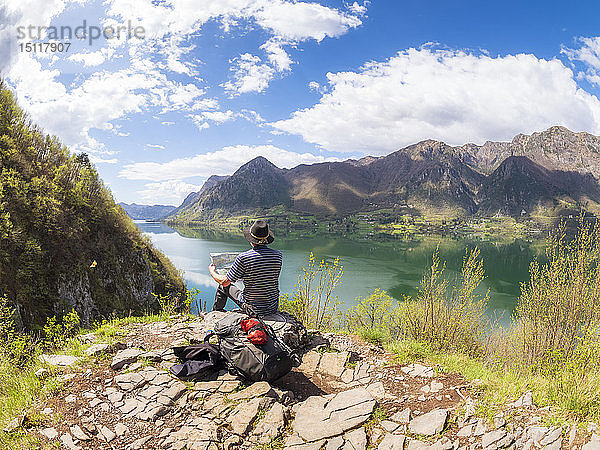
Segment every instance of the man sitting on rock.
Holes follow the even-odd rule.
[[[266,246],[274,241],[274,236],[265,220],[258,220],[248,229],[244,230],[244,237],[252,244],[252,249],[239,254],[226,275],[219,275],[214,264],[209,265],[209,271],[214,280],[219,284],[216,294],[213,310],[223,311],[228,298],[234,300],[247,315],[261,317],[274,314],[278,311],[279,301],[279,276],[282,264],[282,253]],[[243,292],[233,285],[237,280],[243,280],[244,288]]]

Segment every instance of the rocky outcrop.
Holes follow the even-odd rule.
[[[598,448],[599,438],[582,436],[575,427],[542,425],[544,410],[535,406],[529,392],[510,404],[491,421],[475,416],[477,396],[458,374],[442,374],[424,364],[398,365],[378,347],[364,343],[351,336],[327,335],[313,339],[300,367],[275,383],[260,382],[248,384],[224,371],[207,381],[183,383],[169,375],[168,368],[176,362],[171,346],[201,338],[224,313],[207,314],[206,320],[191,320],[175,317],[168,322],[127,325],[121,345],[95,342],[98,357],[61,369],[49,367],[64,385],[64,389],[37,406],[42,420],[31,423],[43,446],[58,445],[71,449],[103,448],[124,449],[234,449],[279,448],[299,450],[343,449],[350,450],[390,450],[527,449],[540,448],[553,449],[581,447],[585,450]],[[13,431],[29,425],[21,416],[12,423]],[[111,358],[101,357],[104,351],[114,352]],[[82,340],[87,343],[94,339],[87,334]]]

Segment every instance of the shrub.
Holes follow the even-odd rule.
[[[483,294],[480,286],[484,278],[483,262],[479,257],[479,249],[466,250],[461,272],[456,284],[452,287],[444,275],[445,263],[441,263],[438,249],[433,255],[432,264],[420,283],[419,292],[416,298],[407,298],[400,305],[401,329],[399,335],[431,344],[433,348],[441,350],[461,350],[473,355],[481,350],[483,339],[487,324],[485,313],[489,298],[489,291]]]
[[[78,313],[73,308],[72,311],[63,316],[58,322],[56,316],[48,317],[43,328],[44,341],[43,346],[55,349],[60,347],[76,334],[79,329],[80,321]]]
[[[313,252],[310,252],[307,266],[303,266],[296,285],[291,295],[285,295],[280,298],[280,308],[294,315],[308,327],[319,329],[329,329],[333,327],[340,314],[338,310],[340,302],[333,292],[342,280],[343,268],[338,257],[331,264],[323,260],[317,265]]]
[[[398,302],[386,292],[377,288],[373,293],[364,298],[358,297],[356,300],[357,303],[347,311],[345,319],[346,326],[349,331],[357,333],[367,340],[374,343],[381,344],[393,337],[396,337],[399,328],[398,324],[400,319],[399,314]]]
[[[513,319],[510,336],[510,341],[513,346],[512,353],[525,367],[536,368],[546,367],[550,364],[563,367],[576,361],[583,371],[587,368],[593,359],[587,349],[598,335],[598,326],[600,322],[600,225],[587,223],[581,218],[578,230],[573,239],[569,240],[563,223],[548,239],[546,253],[548,262],[542,266],[535,261],[530,265],[530,281],[522,284],[521,292]]]

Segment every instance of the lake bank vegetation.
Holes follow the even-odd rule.
[[[400,363],[421,359],[436,364],[443,370],[460,372],[481,389],[484,395],[480,408],[487,408],[491,414],[504,406],[509,398],[514,400],[527,391],[532,391],[537,406],[549,406],[557,420],[572,419],[595,422],[600,420],[600,317],[600,225],[580,218],[579,227],[572,236],[563,224],[546,241],[546,263],[531,261],[530,280],[524,283],[509,325],[502,327],[492,321],[486,313],[489,294],[480,288],[485,277],[484,264],[477,248],[468,250],[464,256],[462,270],[453,284],[444,275],[445,265],[436,252],[416,294],[399,302],[383,291],[377,290],[367,297],[357,299],[357,303],[344,314],[338,310],[336,297],[325,288],[299,288],[281,302],[284,308],[303,317],[308,326],[324,327],[339,332],[355,333],[397,355]],[[338,284],[339,278],[327,278],[332,271],[341,275],[342,268],[325,263],[315,264],[310,262],[299,278],[299,287],[308,279],[331,279]],[[313,276],[307,275],[312,269],[318,272]]]

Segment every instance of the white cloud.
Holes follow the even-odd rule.
[[[363,15],[367,12],[367,7],[370,2],[368,1],[363,2],[363,5],[361,5],[357,2],[356,1],[351,5],[347,8],[355,14],[359,15]]]
[[[234,78],[223,84],[223,87],[233,95],[251,92],[261,92],[266,89],[276,73],[275,69],[269,65],[263,63],[261,58],[255,55],[245,53],[234,59],[233,65],[231,69]]]
[[[125,165],[119,176],[126,179],[137,180],[165,181],[175,179],[184,179],[192,177],[207,177],[211,175],[228,175],[232,173],[245,163],[258,156],[263,156],[280,168],[290,168],[300,164],[308,164],[327,161],[337,161],[337,158],[325,157],[308,153],[298,153],[289,151],[270,145],[249,146],[245,145],[227,146],[221,150],[197,155],[187,158],[180,158],[163,163],[153,162],[142,162]]]
[[[357,72],[327,73],[330,92],[323,95],[318,103],[312,107],[296,111],[289,119],[271,123],[275,129],[301,135],[305,141],[317,144],[331,151],[360,151],[372,154],[382,154],[421,140],[431,138],[442,140],[450,144],[462,144],[466,142],[483,143],[486,139],[506,140],[521,132],[539,131],[553,125],[563,125],[572,129],[600,133],[600,103],[597,98],[577,86],[573,73],[558,60],[546,60],[525,54],[496,57],[424,47],[420,49],[408,49],[385,61],[367,63]]]
[[[580,61],[587,65],[586,71],[581,73],[580,76],[597,85],[600,85],[600,37],[584,37],[579,39],[580,47],[575,49],[563,48],[561,52],[567,55],[570,59]]]
[[[156,149],[162,150],[166,148],[165,147],[164,145],[156,144],[146,144],[146,146],[147,148]]]
[[[114,54],[114,49],[110,48],[106,48],[94,52],[78,53],[71,55],[68,59],[72,61],[82,63],[84,67],[98,66],[102,64]]]
[[[313,39],[319,42],[326,37],[336,37],[346,33],[348,29],[358,27],[362,22],[358,17],[312,2],[292,2],[280,0],[264,0],[256,3],[258,7],[252,13],[257,23],[266,29],[270,29],[275,35],[283,40],[298,41]]]
[[[188,115],[197,126],[201,130],[209,128],[211,123],[216,124],[221,124],[231,120],[236,116],[230,109],[226,111],[204,111],[199,114],[192,114]]]
[[[180,204],[185,197],[191,192],[198,191],[201,186],[188,183],[178,180],[168,180],[166,181],[146,184],[144,189],[137,192],[144,201],[147,201],[152,204]]]

